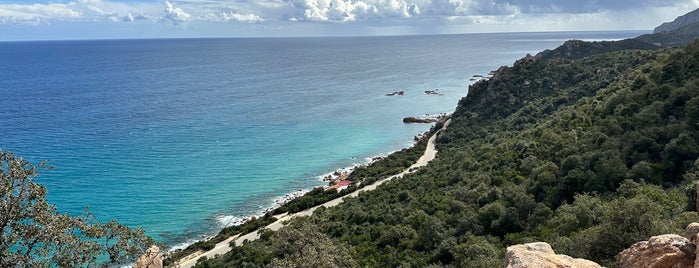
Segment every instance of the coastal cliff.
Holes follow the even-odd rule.
[[[694,10],[688,13],[678,17],[671,22],[666,22],[662,24],[654,29],[653,33],[666,33],[676,31],[696,23],[699,23],[699,9]]]
[[[699,34],[699,9],[698,9],[679,17],[671,22],[667,22],[655,28],[652,34],[647,34],[639,36],[635,40],[662,47],[673,47],[685,45],[692,42]]]

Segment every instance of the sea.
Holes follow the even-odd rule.
[[[489,72],[529,54],[556,47],[569,39],[596,41],[624,39],[646,33],[641,31],[608,31],[604,32],[564,32],[358,37],[105,40],[0,42],[0,148],[36,163],[47,160],[55,168],[42,171],[36,181],[46,186],[49,200],[62,212],[79,215],[87,208],[99,221],[115,220],[130,226],[144,228],[147,234],[170,247],[180,247],[216,233],[223,227],[238,224],[246,218],[261,214],[289,194],[326,185],[320,178],[339,169],[365,163],[371,159],[412,145],[414,136],[429,129],[428,124],[404,124],[401,119],[452,112],[461,98],[467,95],[469,85]],[[385,96],[395,91],[404,91],[404,96]],[[440,94],[425,94],[429,89]]]

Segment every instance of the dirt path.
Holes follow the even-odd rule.
[[[281,214],[277,221],[268,225],[263,228],[276,231],[283,227],[284,223],[294,218],[308,216],[312,215],[314,211],[320,207],[332,207],[342,203],[344,198],[349,197],[357,197],[359,193],[373,190],[380,185],[395,178],[400,178],[407,174],[414,172],[418,168],[425,166],[436,157],[437,151],[435,145],[436,136],[441,130],[430,137],[424,153],[414,164],[400,173],[378,181],[349,194],[329,201],[320,205],[292,214]],[[243,235],[236,235],[216,244],[214,248],[208,251],[204,252],[199,251],[182,259],[177,267],[188,268],[193,267],[198,259],[202,257],[212,258],[217,255],[222,255],[231,250],[230,242],[234,240],[236,245],[241,245],[245,240],[252,241],[259,238],[259,233],[256,231]],[[443,130],[451,123],[451,118],[444,123]]]

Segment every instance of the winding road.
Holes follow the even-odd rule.
[[[435,145],[435,141],[438,133],[447,127],[452,119],[448,119],[440,130],[430,137],[424,153],[414,164],[400,173],[375,182],[349,194],[299,212],[291,214],[283,214],[275,216],[279,219],[263,228],[276,231],[283,227],[285,223],[294,218],[308,216],[312,215],[314,211],[320,207],[332,207],[342,203],[345,197],[356,197],[362,192],[371,191],[375,189],[380,185],[395,178],[401,178],[405,175],[414,172],[419,168],[425,166],[436,157],[437,151]],[[216,244],[214,248],[208,251],[198,251],[180,260],[174,267],[188,268],[192,267],[196,264],[197,260],[203,257],[212,258],[218,255],[222,255],[233,249],[229,246],[233,240],[236,245],[241,245],[245,240],[252,241],[259,238],[259,233],[255,231],[244,235],[236,235],[229,238]]]

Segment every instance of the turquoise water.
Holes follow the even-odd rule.
[[[129,225],[142,227],[158,240],[172,246],[210,235],[244,217],[259,214],[274,204],[274,199],[293,191],[324,185],[318,177],[340,168],[362,163],[368,158],[410,146],[414,135],[428,129],[430,125],[406,125],[400,121],[404,117],[453,111],[459,99],[466,95],[472,74],[485,74],[526,54],[557,46],[568,39],[616,39],[636,36],[641,32],[561,32],[388,37],[144,40],[29,42],[0,42],[0,147],[33,161],[50,160],[56,169],[41,174],[38,180],[48,188],[50,201],[56,203],[59,210],[79,215],[87,205],[99,220],[116,219]],[[386,97],[386,93],[405,90],[405,96]],[[425,95],[424,90],[442,91],[442,96]]]

